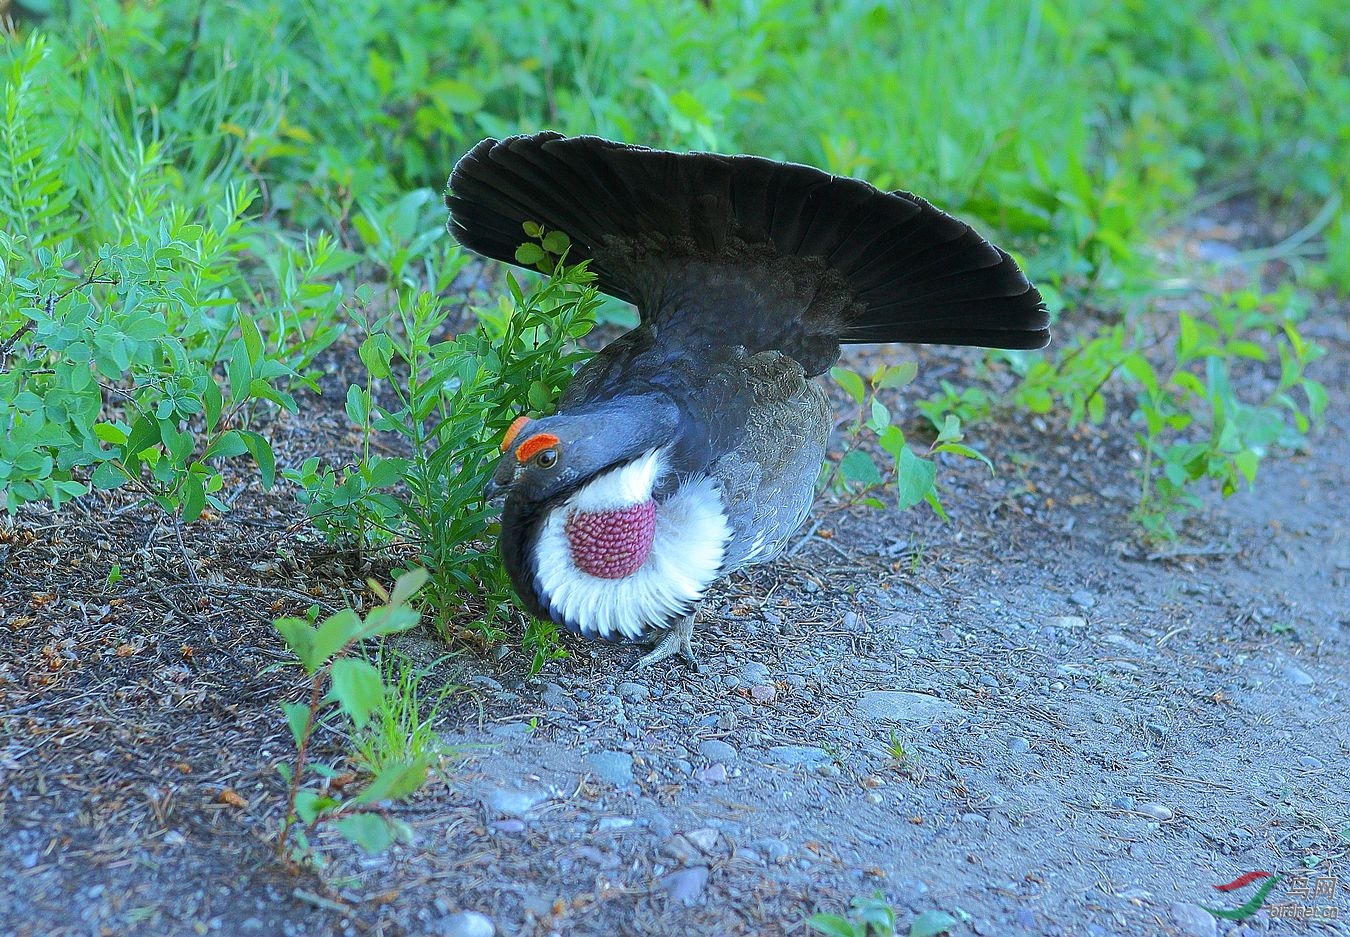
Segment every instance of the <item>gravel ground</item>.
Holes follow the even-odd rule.
[[[91,504],[89,516],[26,514],[0,533],[0,933],[21,935],[156,934],[806,934],[805,917],[881,891],[903,922],[934,908],[959,916],[958,935],[1350,934],[1350,526],[1345,519],[1350,477],[1350,339],[1342,306],[1309,327],[1330,352],[1317,367],[1334,403],[1308,454],[1263,464],[1258,490],[1209,507],[1176,548],[1150,554],[1131,528],[1133,429],[1122,419],[1080,429],[1023,420],[977,428],[977,445],[1000,456],[997,478],[971,463],[942,469],[951,524],[930,516],[818,506],[815,529],[785,561],[731,579],[710,598],[696,635],[702,673],[672,662],[635,675],[636,650],[569,642],[572,655],[529,680],[523,657],[469,651],[435,665],[427,682],[458,684],[438,728],[459,753],[401,815],[417,831],[414,844],[372,859],[324,837],[325,873],[289,873],[270,856],[283,793],[272,767],[290,748],[275,702],[303,692],[267,622],[315,598],[334,606],[359,595],[361,576],[305,534],[286,495],[249,492],[187,546],[204,586],[186,581],[180,547],[140,513]],[[350,446],[339,412],[318,406],[271,429],[287,460]],[[1280,883],[1262,911],[1240,923],[1216,919],[1198,906],[1238,907],[1254,889],[1222,894],[1211,887],[1254,869],[1311,874]],[[1298,923],[1271,914],[1302,903],[1295,886],[1331,878],[1339,921]],[[975,358],[937,351],[922,364],[928,388]],[[402,638],[406,653],[432,664],[446,649],[426,632]]]

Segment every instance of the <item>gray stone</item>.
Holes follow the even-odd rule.
[[[625,786],[634,782],[632,755],[622,752],[606,750],[587,755],[583,761],[587,769],[601,779],[617,787]]]
[[[1169,907],[1171,918],[1182,934],[1188,937],[1217,937],[1217,923],[1215,917],[1196,904],[1184,902],[1175,902]]]
[[[740,668],[739,678],[748,685],[764,684],[768,682],[770,672],[768,667],[762,663],[755,661],[748,661]]]
[[[1316,683],[1314,678],[1306,672],[1298,667],[1290,664],[1285,670],[1285,677],[1292,683],[1299,686],[1310,686]]]
[[[719,762],[700,769],[694,773],[694,777],[698,780],[708,783],[723,783],[728,779],[729,775],[726,766]]]
[[[769,749],[768,754],[771,760],[780,764],[797,765],[808,765],[832,762],[831,756],[822,749],[814,746],[788,745],[779,745]]]
[[[520,818],[549,797],[548,792],[537,789],[527,789],[523,790],[502,788],[490,791],[482,801],[489,812]]]
[[[697,866],[678,871],[666,876],[658,882],[658,886],[668,894],[671,900],[687,905],[693,905],[705,889],[709,875],[709,868],[701,866]]]
[[[1074,590],[1070,595],[1069,599],[1072,604],[1085,609],[1089,609],[1095,606],[1096,602],[1095,596],[1091,592],[1081,589],[1079,590]]]
[[[720,740],[709,739],[699,743],[698,750],[702,756],[714,762],[725,762],[735,760],[738,756],[738,752],[733,746]]]
[[[619,683],[617,689],[619,695],[626,701],[635,703],[644,701],[648,699],[650,695],[650,690],[645,686],[639,683],[629,682]]]
[[[660,848],[660,853],[681,865],[693,865],[702,861],[702,851],[692,842],[686,834],[676,834],[665,841]]]
[[[1014,754],[1024,754],[1030,750],[1030,743],[1026,738],[1019,736],[1013,736],[1008,743],[1008,750]]]
[[[1049,618],[1046,622],[1046,626],[1053,631],[1079,630],[1087,628],[1087,623],[1086,619],[1080,616],[1058,616]]]
[[[773,839],[761,839],[754,844],[757,851],[763,855],[770,863],[781,864],[790,858],[792,850],[789,845],[781,841]]]
[[[936,697],[920,693],[904,691],[869,691],[862,696],[855,708],[856,714],[863,718],[880,721],[931,722],[936,720],[961,718],[967,715],[963,710],[951,703]]]
[[[464,911],[443,918],[435,932],[442,937],[494,937],[496,930],[492,921],[486,916],[476,912]]]
[[[1139,808],[1139,812],[1161,822],[1169,820],[1174,816],[1174,812],[1169,808],[1163,805],[1155,803],[1150,803]]]
[[[722,835],[715,829],[705,827],[685,833],[684,835],[686,839],[704,853],[711,854],[716,848]]]

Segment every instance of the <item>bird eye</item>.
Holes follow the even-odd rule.
[[[554,466],[558,459],[557,449],[547,448],[538,453],[535,459],[536,464],[541,468],[548,469]]]

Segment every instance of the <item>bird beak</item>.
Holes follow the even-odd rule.
[[[498,484],[495,478],[490,478],[484,487],[482,494],[484,502],[489,502],[502,493],[502,486]]]

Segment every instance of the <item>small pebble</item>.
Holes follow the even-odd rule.
[[[1217,918],[1196,904],[1184,902],[1176,902],[1171,905],[1170,912],[1173,921],[1181,933],[1187,937],[1217,937]]]
[[[626,701],[635,703],[644,701],[648,699],[650,695],[650,690],[645,686],[641,684],[633,682],[625,682],[619,684],[617,688],[619,695]]]
[[[721,763],[716,763],[705,768],[702,768],[695,772],[694,777],[698,780],[708,783],[723,783],[727,781],[728,777],[728,772],[726,766]]]
[[[1030,747],[1030,743],[1026,738],[1019,736],[1015,736],[1010,739],[1008,743],[1008,748],[1011,753],[1016,754],[1023,754],[1029,751]]]
[[[582,760],[588,770],[600,778],[617,787],[625,786],[634,782],[632,755],[617,751],[607,750],[588,755]]]
[[[1092,593],[1086,590],[1075,590],[1070,595],[1069,599],[1072,604],[1085,609],[1090,609],[1096,605],[1096,599]]]
[[[525,828],[525,824],[522,820],[513,818],[493,822],[490,826],[494,831],[505,833],[517,833],[522,832]]]
[[[797,765],[812,764],[832,761],[831,756],[822,749],[814,746],[785,745],[771,747],[768,752],[771,761],[782,764]]]
[[[709,739],[701,742],[698,747],[699,753],[710,761],[717,762],[726,762],[738,758],[738,752],[733,746],[723,741],[714,739]]]
[[[1052,631],[1059,631],[1083,629],[1087,627],[1087,623],[1086,619],[1080,616],[1057,616],[1047,620],[1046,624]]]
[[[436,933],[442,937],[494,937],[496,931],[493,922],[486,916],[476,912],[463,911],[445,918],[441,921]]]
[[[521,817],[548,797],[547,793],[541,790],[522,790],[498,789],[489,793],[485,799],[485,805],[491,813],[503,814],[509,817]]]
[[[768,682],[770,673],[769,668],[763,663],[756,661],[748,661],[741,666],[738,676],[748,685],[762,684]]]
[[[1296,666],[1290,665],[1285,670],[1285,677],[1292,683],[1299,686],[1311,686],[1316,682],[1314,678],[1305,671]]]
[[[709,868],[698,866],[681,870],[666,876],[659,883],[659,887],[666,891],[671,899],[686,905],[692,905],[704,891],[709,877]]]
[[[757,685],[750,688],[749,692],[752,699],[758,702],[765,702],[772,701],[776,695],[776,689],[771,685]]]
[[[1169,808],[1163,805],[1155,803],[1150,803],[1141,807],[1139,811],[1148,816],[1161,822],[1169,820],[1174,816],[1174,812]]]

